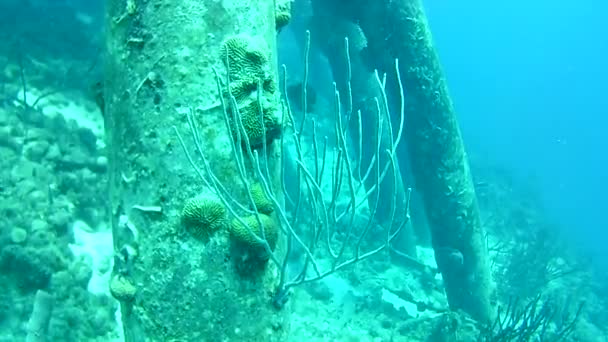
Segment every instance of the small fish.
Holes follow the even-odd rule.
[[[98,81],[93,84],[92,84],[90,88],[90,92],[94,100],[101,112],[102,116],[106,116],[104,114],[104,108],[105,104],[104,95],[103,90],[104,92],[104,86],[103,81]]]

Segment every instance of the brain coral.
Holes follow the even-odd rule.
[[[231,115],[231,128],[234,132],[237,125],[233,124],[237,118],[241,120],[245,132],[252,148],[258,147],[264,143],[264,136],[268,142],[277,137],[282,125],[276,92],[276,87],[271,66],[269,62],[269,50],[265,41],[260,37],[254,37],[246,35],[236,35],[226,39],[221,47],[220,56],[227,70],[229,78],[228,89],[236,101],[236,109],[229,100],[230,105],[228,109]],[[228,96],[227,91],[221,96]]]
[[[276,108],[274,107],[272,102],[263,99],[261,104],[256,101],[252,101],[248,104],[243,106],[239,109],[240,118],[244,129],[247,134],[251,147],[254,148],[262,145],[265,137],[267,142],[272,140],[280,133],[281,124],[276,116]]]
[[[264,252],[263,246],[238,220],[234,219],[230,225],[230,231],[231,239],[243,247],[252,251],[263,254]],[[277,222],[268,215],[260,214],[259,217],[264,229],[264,235],[271,249],[275,247],[278,239],[279,229]],[[243,220],[253,233],[260,237],[262,232],[258,221],[255,215],[251,215],[243,218]]]
[[[226,209],[221,201],[217,198],[209,196],[202,196],[188,199],[183,207],[181,215],[182,222],[188,232],[198,239],[207,239],[224,225],[226,216]]]
[[[117,274],[111,278],[109,286],[111,295],[116,299],[120,301],[129,302],[135,299],[137,289],[129,279],[123,275]]]
[[[266,68],[268,67],[268,49],[264,47],[264,42],[247,35],[237,35],[230,37],[224,41],[220,52],[220,56],[230,73],[230,77],[235,79],[246,78],[252,78],[257,79],[265,77]]]
[[[251,188],[251,194],[254,203],[259,213],[270,215],[274,211],[274,207],[273,203],[266,195],[260,183],[254,183]]]

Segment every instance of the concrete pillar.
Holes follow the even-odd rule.
[[[237,245],[230,215],[209,186],[197,175],[181,147],[176,131],[180,133],[195,164],[203,168],[188,126],[187,113],[192,113],[192,119],[200,132],[200,144],[212,170],[233,197],[245,204],[247,198],[234,162],[228,126],[225,122],[213,68],[218,70],[225,91],[229,85],[244,119],[256,102],[252,101],[259,80],[263,80],[262,111],[270,118],[265,124],[269,153],[268,167],[272,178],[278,175],[280,150],[275,139],[281,128],[276,66],[276,31],[289,19],[288,12],[276,9],[274,0],[257,0],[253,6],[251,0],[106,0],[107,47],[104,98],[110,174],[110,199],[116,256],[110,290],[120,303],[126,341],[284,341],[288,332],[287,310],[277,311],[271,306],[271,295],[277,282],[277,267],[271,263],[264,264],[252,271],[247,259]],[[253,144],[260,143],[254,126],[249,137]],[[250,179],[253,172],[247,168],[245,177]],[[230,67],[230,79],[226,78],[227,62]]]
[[[343,16],[359,24],[367,37],[366,50],[362,55],[370,68],[391,71],[395,58],[399,58],[401,77],[406,93],[406,129],[405,133],[415,185],[422,198],[429,223],[437,262],[444,279],[449,303],[453,309],[461,309],[481,321],[487,322],[493,314],[490,299],[493,290],[485,241],[485,233],[480,221],[478,205],[468,160],[456,115],[422,4],[421,0],[391,1],[359,0],[352,1],[334,0],[331,4],[340,9]]]

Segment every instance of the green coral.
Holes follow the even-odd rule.
[[[268,55],[269,53],[262,42],[247,35],[237,35],[228,38],[223,44],[220,52],[220,56],[223,62],[229,71],[230,77],[235,79],[248,78],[259,79],[265,77],[265,70],[268,66]]]
[[[272,96],[276,90],[276,86],[273,80],[269,78],[265,79],[257,79],[252,77],[243,77],[243,78],[231,81],[230,86],[231,95],[236,99],[237,103],[241,103],[247,100],[257,101],[257,90],[259,85],[259,81],[261,80],[262,82],[261,86],[263,91],[263,96]],[[229,94],[225,93],[224,95],[226,96]]]
[[[284,27],[288,24],[291,19],[291,1],[285,1],[281,3],[279,2],[276,3],[275,16],[276,29],[278,32]]]
[[[225,40],[220,51],[220,57],[226,67],[230,82],[227,87],[236,101],[236,106],[228,99],[232,133],[233,137],[238,136],[234,133],[237,126],[234,122],[237,109],[246,135],[252,148],[256,148],[262,145],[266,136],[266,141],[271,141],[276,138],[281,130],[282,125],[276,93],[276,85],[268,58],[269,52],[264,40],[259,37],[253,37],[246,35],[236,35]],[[228,97],[227,91],[222,96]]]
[[[130,302],[134,300],[136,295],[137,289],[131,280],[124,276],[119,274],[112,276],[109,284],[110,290],[111,295],[116,299],[123,302]]]
[[[187,231],[196,238],[203,240],[208,239],[212,234],[220,229],[224,225],[226,216],[226,209],[223,204],[219,199],[208,196],[206,197],[195,197],[187,200],[182,210],[181,216],[183,224]]]
[[[244,130],[247,134],[250,144],[252,148],[258,147],[262,145],[265,137],[267,142],[276,138],[281,130],[281,124],[276,116],[276,108],[273,103],[262,97],[261,103],[254,101],[250,102],[239,109],[239,113]]]
[[[256,183],[252,185],[250,192],[254,203],[256,207],[258,212],[263,214],[270,215],[274,210],[274,205],[272,201],[267,197],[263,189],[261,184]]]
[[[236,80],[230,83],[230,88],[231,94],[236,100],[238,104],[246,100],[251,98],[253,94],[254,96],[258,86],[258,82],[252,79],[240,80]],[[229,94],[223,94],[226,96]]]
[[[261,238],[262,236],[262,231],[259,222],[255,215],[250,215],[242,219],[247,226],[248,227],[243,226],[239,220],[235,219],[232,222],[230,226],[230,233],[231,239],[242,247],[259,256],[263,256],[265,253],[264,247],[261,241],[257,240],[252,233]],[[259,217],[264,229],[264,236],[271,249],[275,248],[279,235],[279,228],[277,222],[271,217],[264,214],[260,214]]]

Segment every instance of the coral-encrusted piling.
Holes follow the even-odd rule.
[[[238,271],[238,262],[231,253],[230,220],[213,191],[193,169],[181,147],[176,131],[180,133],[195,163],[200,165],[201,157],[195,150],[186,114],[191,113],[200,133],[200,143],[214,173],[231,194],[240,200],[245,196],[232,157],[229,129],[225,122],[219,94],[214,69],[218,71],[225,89],[230,88],[243,112],[249,105],[254,113],[263,112],[265,125],[253,122],[251,137],[257,144],[261,135],[267,139],[269,153],[274,159],[280,156],[274,138],[280,129],[276,68],[276,30],[286,23],[276,23],[276,16],[284,20],[285,14],[275,13],[275,1],[259,0],[253,7],[248,0],[219,1],[107,0],[107,48],[104,99],[110,163],[110,196],[116,257],[111,291],[120,302],[126,341],[283,341],[288,331],[287,310],[278,313],[271,305],[271,293],[276,285],[277,267],[270,263],[253,277],[243,277]],[[240,77],[226,77],[226,63],[239,62],[251,58],[264,66],[255,71],[230,69]],[[259,80],[263,80],[262,104],[251,100]],[[271,159],[268,168],[274,176],[278,170]],[[243,44],[236,46],[226,49],[231,41]]]

